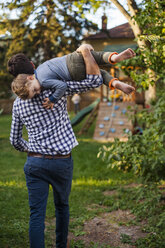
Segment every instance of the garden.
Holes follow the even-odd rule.
[[[92,135],[94,128],[94,123],[87,135],[78,136],[79,145],[74,149],[72,154],[74,159],[74,172],[70,202],[70,216],[69,237],[70,243],[72,248],[90,247],[105,248],[130,248],[134,247],[143,248],[149,247],[154,248],[164,248],[165,226],[165,193],[164,182],[157,184],[152,183],[148,184],[142,184],[141,180],[132,172],[124,172],[121,170],[109,168],[107,162],[103,161],[97,157],[100,147],[105,146],[112,147],[113,143],[100,144],[92,139]],[[9,143],[9,138],[11,119],[11,115],[1,115],[0,120],[0,143],[1,155],[0,166],[1,170],[0,179],[0,212],[1,218],[0,229],[0,243],[2,248],[10,247],[14,248],[27,247],[29,243],[28,236],[29,213],[28,200],[28,196],[23,169],[24,164],[26,160],[26,154],[15,151]],[[53,205],[53,193],[50,187],[46,218],[46,247],[55,247],[55,211]],[[81,123],[74,130],[76,134],[83,123]],[[26,130],[23,137],[27,138]]]
[[[7,71],[6,66],[7,61],[11,55],[22,51],[33,58],[37,65],[50,58],[63,55],[74,51],[81,42],[84,29],[92,32],[97,30],[97,24],[84,18],[92,8],[94,15],[99,8],[105,9],[113,3],[127,19],[133,31],[138,47],[136,51],[137,56],[128,62],[120,62],[119,67],[134,81],[137,92],[152,92],[152,98],[146,100],[144,108],[132,116],[132,121],[138,123],[143,133],[129,134],[127,142],[121,142],[118,138],[111,142],[100,143],[92,139],[95,127],[95,121],[86,134],[78,135],[79,131],[88,116],[74,128],[79,144],[72,152],[74,163],[74,170],[71,195],[70,196],[70,212],[69,239],[71,248],[165,248],[165,242],[165,115],[165,76],[164,72],[165,54],[164,38],[165,31],[164,20],[165,14],[164,10],[165,6],[162,0],[123,1],[111,0],[103,1],[61,1],[45,0],[37,6],[36,1],[27,0],[21,1],[0,1],[2,11],[0,15],[1,34],[5,34],[5,38],[0,40],[0,97],[8,100],[12,98],[10,87],[12,78]],[[12,118],[11,114],[6,114],[0,108],[0,214],[1,218],[0,225],[0,248],[16,248],[29,247],[28,229],[29,223],[29,216],[28,195],[23,168],[27,154],[16,151],[11,145],[9,139],[11,122]],[[55,214],[52,188],[50,187],[45,223],[45,233],[46,247],[55,248]],[[19,17],[15,19],[8,18],[10,11],[16,11]],[[27,131],[23,129],[23,137],[27,140]],[[69,112],[70,120],[75,115]],[[52,28],[56,27],[52,36]],[[62,15],[66,18],[57,18]]]

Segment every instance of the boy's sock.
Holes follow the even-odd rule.
[[[107,52],[105,52],[103,56],[103,61],[104,59],[105,63],[109,64],[108,63],[112,64],[116,64],[116,62],[113,62],[111,59],[112,56],[114,55],[118,55],[118,53],[116,52],[111,52],[113,53]]]

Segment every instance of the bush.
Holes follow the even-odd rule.
[[[136,118],[141,125],[145,127],[143,131],[143,135],[138,134],[134,135],[130,134],[127,142],[120,142],[119,139],[115,139],[114,143],[109,147],[105,146],[101,147],[98,156],[107,161],[111,168],[116,167],[120,170],[127,171],[133,170],[135,174],[140,176],[144,182],[150,182],[148,181],[158,182],[162,179],[165,179],[165,172],[164,168],[165,162],[165,103],[165,93],[164,91],[158,100],[150,109],[146,109],[136,114]]]

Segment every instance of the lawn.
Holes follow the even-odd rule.
[[[94,124],[90,129],[88,134],[78,137],[79,145],[74,149],[72,154],[74,159],[74,171],[72,189],[70,200],[70,232],[69,236],[71,240],[71,248],[79,248],[84,247],[97,248],[109,247],[113,248],[120,247],[135,247],[144,248],[148,247],[155,248],[163,248],[163,229],[161,233],[160,231],[163,227],[163,213],[164,205],[160,203],[161,193],[153,189],[145,191],[138,183],[138,179],[131,173],[126,174],[120,171],[109,169],[106,163],[97,158],[98,149],[102,144],[92,140],[92,135],[94,128]],[[9,136],[11,121],[11,115],[2,115],[0,118],[0,166],[1,170],[0,177],[0,214],[1,218],[0,227],[0,248],[16,248],[29,247],[28,234],[29,208],[28,207],[28,197],[23,169],[24,164],[26,160],[26,154],[17,151],[9,144]],[[101,218],[105,213],[109,214],[119,210],[123,211],[129,210],[135,216],[124,224],[122,220],[118,220],[118,226],[129,225],[127,226],[139,225],[144,219],[143,228],[147,235],[143,238],[132,241],[129,235],[122,233],[118,245],[113,244],[107,244],[106,237],[104,242],[100,246],[98,238],[90,238],[84,228],[85,223],[93,220],[97,217]],[[54,229],[55,215],[53,203],[53,197],[51,187],[48,202],[46,218],[46,247],[54,247]],[[74,128],[76,135],[82,124],[81,123]],[[26,132],[24,129],[24,137],[27,138]],[[125,187],[125,185],[133,185],[130,187]],[[153,221],[153,213],[155,217]],[[104,192],[110,192],[107,194]]]

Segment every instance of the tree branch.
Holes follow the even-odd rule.
[[[135,10],[139,10],[138,6],[135,0],[127,0],[127,3],[132,5],[132,6]]]
[[[137,5],[135,0],[127,0],[128,7],[131,13],[131,16],[136,16],[136,14],[139,10],[139,9]]]
[[[118,0],[110,0],[111,2],[115,4],[115,5],[126,18],[131,26],[133,30],[134,34],[136,38],[141,34],[141,30],[139,26],[133,17],[136,16],[136,12],[138,12],[138,10],[139,10],[135,0],[127,0],[127,2],[129,9],[131,13],[130,15],[120,3]],[[144,43],[139,40],[138,41],[139,46],[141,46],[141,43]]]
[[[110,0],[120,11],[126,18],[130,24],[131,21],[131,16],[119,2],[118,0]]]

